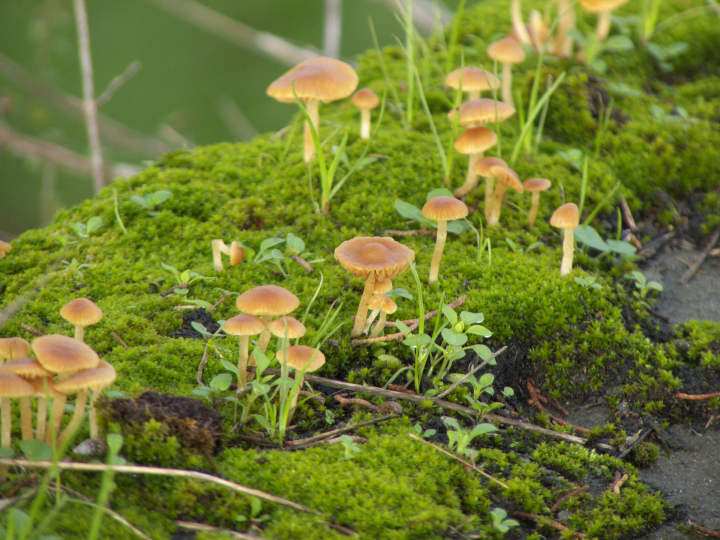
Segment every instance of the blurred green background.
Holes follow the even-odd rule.
[[[224,16],[258,30],[279,36],[299,47],[322,51],[326,0],[87,0],[96,97],[101,95],[111,81],[133,64],[138,70],[100,108],[103,155],[106,165],[122,165],[113,174],[127,175],[164,151],[221,141],[250,139],[257,133],[280,129],[295,111],[292,106],[280,104],[265,96],[265,87],[290,66],[221,35],[223,24],[214,23],[207,30],[197,26],[202,17],[192,13],[187,21],[180,13],[197,6],[210,8],[215,16]],[[30,148],[29,154],[49,150],[41,145],[48,142],[83,156],[89,155],[84,117],[77,106],[82,90],[73,2],[69,0],[1,0],[0,9],[0,238],[8,239],[29,228],[45,225],[58,209],[92,196],[92,177],[41,158],[27,157],[28,151],[9,150],[8,139]],[[404,35],[393,10],[393,0],[341,0],[341,58],[352,61],[356,54],[373,46],[368,20],[373,20],[381,45],[396,43],[396,37]],[[448,15],[459,0],[430,1],[416,0],[416,6],[432,19],[430,6]]]

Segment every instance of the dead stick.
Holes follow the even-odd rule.
[[[208,525],[201,523],[182,521],[179,520],[174,523],[181,529],[192,531],[207,532],[212,532],[224,535],[229,535],[231,538],[235,538],[243,540],[264,540],[264,538],[259,536],[242,533],[237,531]]]
[[[620,490],[622,486],[627,480],[630,476],[626,473],[616,479],[612,486],[612,492],[615,494],[620,494]]]
[[[683,393],[679,392],[674,394],[674,397],[681,399],[688,400],[698,400],[696,401],[710,399],[720,397],[720,392],[709,393],[705,394],[691,394]]]
[[[217,302],[210,307],[209,311],[213,311],[229,296],[231,295],[227,294],[224,294]]]
[[[720,531],[708,528],[694,523],[689,520],[688,526],[698,533],[709,537],[716,538],[720,538]]]
[[[625,198],[621,196],[620,200],[620,204],[623,216],[628,227],[633,231],[637,230],[637,226],[635,221],[632,215],[629,207]]]
[[[314,269],[313,268],[306,260],[301,257],[297,255],[293,255],[291,258],[296,262],[302,266],[308,273],[312,273]]]
[[[209,341],[207,341],[204,350],[204,352],[197,370],[196,379],[199,385],[204,386],[203,380],[203,376],[204,368],[208,360]]]
[[[321,512],[290,500],[259,490],[242,485],[222,478],[198,471],[157,467],[126,465],[113,465],[73,462],[31,461],[22,459],[14,459],[0,458],[0,465],[45,469],[56,467],[61,470],[100,472],[110,471],[122,474],[136,474],[156,476],[187,478],[210,482],[244,494],[252,496],[301,511],[321,516]]]
[[[680,282],[684,284],[695,274],[717,242],[720,237],[720,225],[715,230],[709,242],[703,251],[688,270],[680,277]]]
[[[128,344],[114,331],[113,332],[112,330],[111,335],[119,344],[125,348],[129,348]]]
[[[389,420],[398,417],[398,415],[392,414],[365,421],[332,430],[302,439],[285,441],[283,447],[300,448],[346,432],[353,431],[359,428]]]
[[[550,507],[550,512],[554,513],[559,509],[562,504],[568,500],[573,497],[589,491],[590,486],[584,485],[569,492],[562,496]]]
[[[560,522],[545,516],[534,514],[529,513],[521,511],[513,511],[511,515],[522,518],[530,519],[537,522],[542,521],[548,523],[552,527],[560,531],[566,531],[570,529],[566,526]],[[588,536],[581,532],[576,532],[575,535],[579,537],[584,538]]]
[[[366,400],[359,398],[346,398],[339,395],[335,395],[334,398],[340,405],[342,408],[346,405],[356,405],[370,409],[376,412],[379,412],[379,407]]]
[[[20,326],[23,330],[24,330],[34,335],[39,337],[45,335],[41,331],[21,321]]]
[[[455,309],[464,303],[467,299],[467,295],[463,295],[447,306],[451,308]],[[423,318],[424,320],[428,320],[437,315],[438,310],[433,310],[426,313]],[[418,324],[420,320],[417,318],[402,321],[405,325]],[[385,326],[396,326],[396,322],[387,322]]]
[[[435,397],[440,399],[454,390],[458,386],[464,382],[471,376],[484,367],[490,359],[495,358],[504,352],[507,348],[507,346],[503,346],[492,354],[491,357],[481,363],[465,375],[442,392]]]
[[[383,231],[385,235],[400,236],[413,236],[417,235],[432,236],[436,235],[436,231],[432,230],[422,229],[415,230],[385,230]]]
[[[112,79],[105,90],[100,95],[96,100],[97,107],[100,107],[109,101],[117,90],[136,74],[138,73],[142,65],[140,61],[134,59],[122,73]]]
[[[411,432],[407,434],[412,438],[430,446],[436,450],[455,459],[466,467],[479,473],[483,476],[499,485],[505,489],[508,489],[508,485],[494,477],[471,463],[461,458],[457,455],[429,441],[423,439],[414,433]]]

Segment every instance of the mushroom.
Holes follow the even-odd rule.
[[[31,345],[32,349],[41,365],[50,372],[57,373],[60,379],[66,378],[76,372],[97,367],[100,360],[96,352],[84,343],[75,339],[66,336],[53,334],[39,337],[34,339]],[[51,415],[52,425],[46,434],[46,442],[50,443],[59,430],[64,412],[66,397],[64,393],[53,400]]]
[[[278,349],[283,349],[287,347],[289,339],[296,339],[305,335],[306,331],[306,327],[298,320],[291,316],[282,316],[269,323],[268,328],[272,334],[278,337],[279,344]]]
[[[383,295],[389,292],[392,288],[392,282],[389,278],[376,281],[371,299],[378,295]],[[370,314],[367,318],[363,331],[363,333],[367,333],[369,331],[370,327],[380,312],[379,308],[376,309],[369,305],[371,310]]]
[[[8,338],[0,338],[0,360],[14,360],[12,359],[27,357],[30,353],[31,350],[30,345],[25,339],[18,337],[10,337]]]
[[[560,275],[563,276],[567,274],[571,271],[574,251],[574,230],[579,224],[579,214],[578,207],[573,203],[566,203],[555,210],[550,219],[550,226],[564,229],[563,250],[563,255],[561,263]]]
[[[580,4],[582,8],[591,13],[597,13],[598,19],[595,34],[599,41],[604,41],[609,33],[611,22],[611,12],[629,1],[627,0],[580,0]]]
[[[325,355],[318,349],[303,345],[296,345],[281,349],[276,352],[276,356],[282,367],[283,375],[288,367],[295,370],[298,381],[298,392],[294,393],[291,403],[290,419],[297,403],[297,399],[303,384],[304,374],[316,371],[322,367],[325,363]]]
[[[422,209],[423,216],[429,219],[437,221],[437,225],[436,244],[434,250],[429,273],[429,283],[435,283],[438,278],[439,266],[443,251],[447,235],[447,221],[465,218],[468,214],[468,208],[463,202],[453,197],[445,196],[439,196],[431,199],[426,202]]]
[[[513,39],[507,37],[489,45],[487,52],[488,56],[494,60],[502,64],[503,68],[502,79],[502,100],[506,103],[513,104],[512,89],[512,65],[525,61],[525,53],[520,45]]]
[[[351,66],[336,59],[324,57],[317,57],[302,62],[277,79],[267,88],[266,93],[278,101],[286,103],[296,102],[296,98],[303,102],[309,117],[315,129],[319,130],[319,114],[318,107],[320,101],[327,103],[348,97],[355,89],[358,83],[357,74]],[[304,134],[304,161],[309,164],[315,153],[315,148],[309,123],[306,119]]]
[[[370,88],[364,88],[357,91],[352,97],[352,101],[355,106],[361,110],[361,124],[360,135],[362,139],[370,139],[371,115],[371,110],[376,108],[380,102],[378,96]]]
[[[385,295],[374,295],[369,304],[371,308],[375,308],[379,310],[380,314],[380,317],[371,334],[371,337],[376,337],[380,336],[384,329],[386,323],[387,315],[392,314],[397,310],[397,304],[389,297]]]
[[[572,54],[573,42],[572,37],[568,34],[575,26],[575,16],[574,3],[570,0],[556,0],[557,6],[558,16],[557,33],[552,45],[552,53],[561,58],[567,58]]]
[[[75,326],[75,339],[79,341],[84,341],[84,333],[85,327],[95,324],[102,319],[103,313],[99,307],[93,302],[86,298],[77,298],[67,303],[61,308],[60,313],[61,317]]]
[[[405,270],[414,258],[414,251],[388,237],[356,237],[343,242],[334,250],[334,255],[339,264],[353,275],[357,277],[362,277],[366,280],[364,290],[355,317],[354,324],[351,334],[354,338],[362,333],[367,315],[369,299],[373,293],[376,280],[391,279]]]
[[[513,106],[503,102],[485,98],[479,98],[464,103],[460,106],[451,110],[448,114],[449,119],[452,121],[457,117],[459,125],[470,127],[483,127],[488,123],[497,122],[501,122],[514,115],[516,111]]]
[[[523,186],[515,172],[507,166],[495,165],[490,168],[491,175],[498,180],[492,196],[488,218],[488,226],[496,226],[499,222],[502,206],[503,198],[508,187],[510,187],[519,193],[523,193]]]
[[[491,170],[493,166],[500,166],[507,167],[507,163],[500,158],[494,157],[486,157],[481,159],[476,163],[475,172],[480,176],[485,177],[484,210],[484,215],[486,220],[489,218],[493,192],[494,188],[494,177]]]
[[[100,360],[97,367],[79,371],[55,384],[55,390],[67,394],[77,393],[75,408],[72,418],[60,435],[58,441],[58,446],[62,446],[74,433],[81,423],[84,416],[89,391],[93,392],[90,404],[89,422],[90,426],[90,438],[97,439],[98,431],[94,403],[99,392],[104,388],[113,383],[116,378],[116,372],[113,366],[104,360]]]
[[[536,218],[538,210],[540,193],[547,190],[551,187],[551,183],[548,179],[542,178],[531,178],[523,182],[524,191],[531,192],[531,207],[528,216],[528,224],[531,228]]]
[[[262,285],[249,290],[239,295],[236,300],[236,305],[239,311],[256,316],[262,320],[265,326],[258,341],[258,347],[265,352],[271,336],[270,331],[267,326],[270,321],[271,317],[279,316],[288,314],[296,309],[299,305],[299,301],[298,297],[282,287],[274,285]]]
[[[1,424],[0,447],[5,448],[9,448],[11,444],[12,423],[11,404],[11,399],[17,397],[26,397],[32,395],[33,391],[33,386],[22,378],[14,373],[5,372],[0,374],[0,412]],[[24,435],[26,431],[26,425],[30,422],[30,432],[32,431],[31,424],[31,418],[23,414],[22,417],[23,431]]]
[[[244,258],[245,252],[243,247],[235,241],[232,241],[229,248],[222,239],[215,239],[211,241],[214,269],[217,271],[223,271],[224,269],[222,259],[222,254],[229,256],[231,266],[234,266],[240,263]]]
[[[0,373],[13,373],[26,379],[31,379],[31,382],[37,379],[42,383],[43,378],[52,377],[52,373],[46,370],[35,358],[25,357],[12,359],[0,367]],[[20,397],[21,423],[23,440],[28,440],[33,438],[32,425],[32,408],[30,399],[34,394]],[[44,433],[44,418],[42,421],[42,430],[40,430],[40,424],[41,404],[44,409],[46,414],[47,406],[43,398],[38,404],[38,431]]]
[[[497,135],[492,131],[483,127],[474,127],[465,131],[454,141],[454,149],[460,153],[469,155],[468,170],[465,182],[459,190],[466,193],[473,189],[477,184],[477,174],[475,170],[475,166],[478,160],[482,158],[485,151],[497,143]]]
[[[47,416],[48,408],[48,398],[57,398],[63,394],[55,390],[54,382],[49,376],[35,378],[30,381],[34,389],[33,397],[37,397],[37,407],[36,428],[35,439],[44,441],[46,437]]]
[[[0,240],[0,259],[4,258],[9,251],[10,251],[12,247],[10,243]]]
[[[474,100],[480,97],[481,92],[500,88],[500,82],[496,76],[489,72],[481,68],[475,67],[463,67],[455,70],[448,74],[445,80],[445,85],[453,89],[468,93],[469,100]]]
[[[248,374],[247,369],[249,354],[249,340],[250,336],[259,334],[265,330],[265,324],[260,318],[244,313],[242,313],[226,320],[223,325],[223,331],[228,334],[240,337],[237,369],[239,384],[244,385],[248,380]]]

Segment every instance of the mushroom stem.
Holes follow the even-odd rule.
[[[238,362],[237,366],[238,372],[239,386],[246,384],[248,379],[247,369],[249,353],[249,338],[248,334],[243,336],[240,336]]]
[[[596,36],[599,41],[604,41],[608,35],[610,30],[611,24],[611,11],[607,10],[599,13],[598,18],[596,29]]]
[[[574,252],[574,228],[568,227],[564,228],[563,249],[563,255],[561,263],[560,275],[562,276],[566,275],[571,271]]]
[[[485,179],[485,185],[484,208],[484,214],[487,222],[490,215],[490,210],[492,203],[492,199],[494,187],[494,178],[488,175]]]
[[[310,125],[306,119],[304,129],[304,161],[307,163],[311,162],[316,152],[315,146]],[[319,131],[319,100],[310,99],[305,102],[305,108],[316,131]]]
[[[362,139],[370,139],[371,115],[371,109],[361,109],[361,124],[360,135]]]
[[[572,37],[568,36],[568,31],[574,28],[575,24],[575,13],[572,4],[567,0],[558,0],[558,14],[559,18],[557,36],[555,40],[555,49],[554,54],[562,58],[566,58],[570,56],[572,52],[573,42]]]
[[[428,282],[433,283],[437,282],[440,262],[442,255],[447,235],[447,220],[438,220],[436,242],[431,263]]]
[[[381,310],[377,309],[373,309],[367,319],[364,328],[363,333],[367,333],[369,330],[372,324],[378,316]]]
[[[54,398],[51,411],[50,426],[46,433],[46,444],[52,445],[53,436],[57,436],[58,433],[61,426],[64,413],[65,404],[67,399],[66,395],[62,395]]]
[[[379,337],[382,333],[385,327],[387,314],[383,311],[381,311],[380,316],[370,336],[371,337]]]
[[[84,332],[85,328],[84,327],[79,325],[75,325],[75,331],[74,338],[79,341],[84,342]]]
[[[525,26],[522,16],[520,0],[512,0],[511,9],[512,22],[515,33],[523,45],[531,45],[532,43],[530,36]]]
[[[68,438],[72,437],[76,430],[81,424],[85,414],[85,410],[87,402],[87,398],[88,390],[79,390],[77,394],[74,412],[70,421],[66,426],[60,435],[58,441],[58,447],[61,447]]]
[[[498,182],[493,194],[488,220],[488,226],[496,226],[499,222],[503,198],[507,189],[507,184],[503,182]]]
[[[540,192],[531,192],[531,207],[528,216],[528,225],[532,227],[536,218],[539,206],[539,200]]]
[[[512,63],[503,62],[502,83],[502,91],[501,95],[504,102],[511,105],[513,104],[512,89]]]
[[[356,337],[362,333],[367,316],[369,300],[374,291],[376,277],[374,272],[371,272],[367,277],[363,293],[355,317],[354,325],[351,334],[352,337]]]
[[[24,396],[20,398],[20,404],[21,424],[22,440],[29,440],[33,439],[32,416],[31,398],[28,396]]]
[[[47,399],[44,397],[39,397],[37,403],[36,437],[36,439],[41,441],[45,439],[47,419]]]
[[[469,156],[468,168],[465,183],[454,191],[454,195],[458,197],[466,195],[476,187],[478,174],[475,170],[477,162],[483,157],[483,153],[476,153]]]
[[[95,406],[95,402],[98,396],[99,391],[93,391],[90,400],[90,405],[88,413],[89,421],[89,432],[90,438],[94,439],[98,439],[98,432],[97,411]]]
[[[12,426],[11,403],[10,398],[2,397],[0,401],[2,432],[0,439],[0,447],[5,448],[9,448],[11,445],[11,430]]]
[[[257,345],[261,351],[265,352],[271,338],[271,333],[268,327],[268,323],[270,322],[270,316],[258,316],[265,324],[265,329],[261,333],[258,339]]]
[[[227,247],[222,239],[214,239],[211,243],[212,248],[213,262],[214,269],[217,271],[222,271],[224,270],[222,258],[222,253],[226,251]]]

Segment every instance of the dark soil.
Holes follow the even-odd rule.
[[[181,327],[170,334],[169,337],[174,338],[185,338],[202,339],[203,335],[201,334],[192,327],[192,323],[196,322],[202,325],[209,333],[213,334],[219,329],[219,325],[212,316],[212,315],[203,308],[201,308],[185,313],[182,318],[183,322]]]

